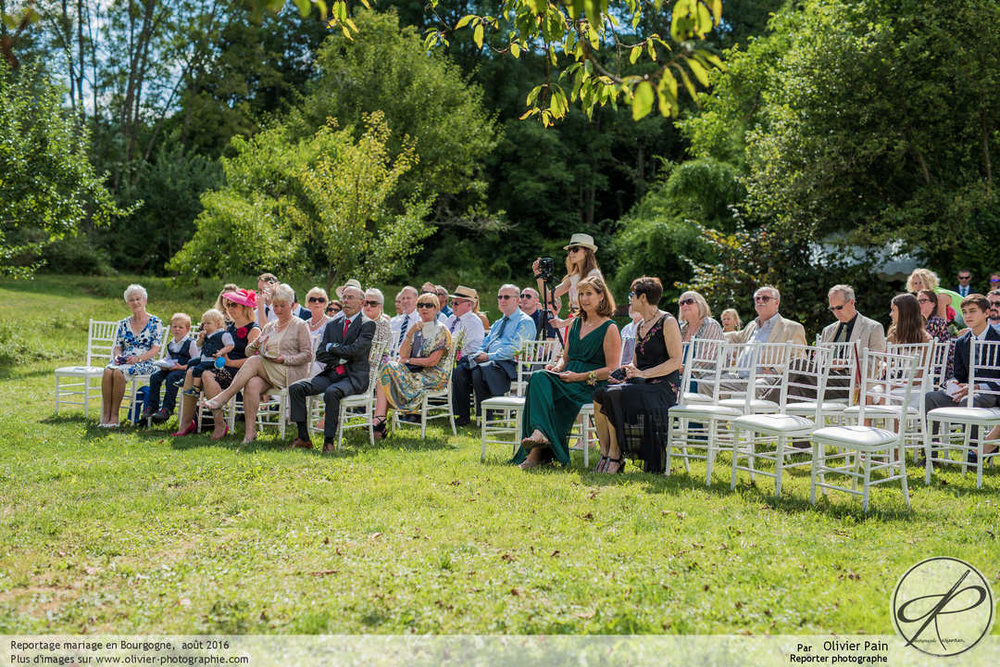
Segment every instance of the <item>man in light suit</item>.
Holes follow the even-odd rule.
[[[289,448],[311,449],[313,445],[309,435],[306,399],[310,395],[324,394],[325,409],[323,454],[335,452],[334,438],[337,432],[340,402],[343,397],[368,391],[369,385],[369,353],[376,330],[376,321],[365,318],[361,312],[364,295],[362,290],[352,284],[339,289],[344,309],[327,323],[316,353],[316,359],[326,364],[325,368],[313,377],[295,382],[288,389],[291,419],[298,427],[298,436],[290,442]]]
[[[727,340],[734,343],[769,342],[773,343],[788,342],[803,345],[807,345],[803,324],[784,318],[778,313],[780,305],[780,292],[773,286],[762,286],[754,293],[754,303],[758,317],[748,323],[743,330],[726,334]]]

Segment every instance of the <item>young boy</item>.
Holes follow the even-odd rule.
[[[201,349],[200,356],[190,359],[189,364],[192,380],[192,388],[184,391],[185,395],[197,397],[200,393],[202,382],[202,374],[215,368],[217,360],[224,357],[235,348],[235,342],[232,336],[225,328],[225,321],[221,312],[213,308],[205,312],[202,317],[198,343]]]
[[[173,339],[167,344],[167,352],[165,358],[157,364],[162,367],[150,376],[150,390],[147,405],[143,414],[143,419],[150,418],[154,424],[161,424],[168,420],[175,406],[178,387],[174,384],[179,380],[183,381],[189,360],[200,353],[196,343],[189,335],[191,327],[191,317],[185,313],[175,313],[170,320],[170,331]],[[160,401],[160,386],[166,382],[166,389],[161,408]]]

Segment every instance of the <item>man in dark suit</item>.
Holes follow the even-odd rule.
[[[323,337],[317,349],[316,360],[326,364],[325,368],[311,378],[293,383],[289,388],[291,420],[297,424],[298,434],[288,447],[309,449],[313,447],[309,433],[306,397],[323,393],[325,403],[324,438],[323,454],[332,453],[335,449],[334,439],[337,431],[340,402],[343,397],[367,391],[369,383],[369,354],[376,328],[376,323],[364,317],[361,312],[364,296],[363,291],[352,285],[346,285],[339,291],[344,308],[326,326]]]
[[[972,294],[962,300],[961,308],[964,319],[969,331],[957,339],[954,346],[954,360],[952,376],[948,383],[952,389],[932,391],[925,394],[925,411],[928,412],[936,408],[965,406],[969,389],[968,385],[970,365],[970,341],[973,336],[981,341],[1000,341],[1000,334],[992,327],[988,325],[987,314],[990,306],[988,298],[980,294]],[[973,407],[991,408],[998,406],[998,395],[993,393],[974,394]],[[1000,374],[994,369],[985,368],[981,372],[977,370],[977,380],[982,379],[1000,378]],[[991,392],[1000,389],[1000,383],[989,382]],[[975,427],[971,435],[975,439],[976,433]]]

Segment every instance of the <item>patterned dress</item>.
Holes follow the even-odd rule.
[[[148,352],[154,347],[161,345],[162,323],[158,317],[150,315],[147,324],[137,335],[133,333],[130,323],[131,317],[126,317],[118,322],[115,345],[120,350],[119,355],[123,357],[139,356]],[[150,375],[158,370],[153,360],[144,361],[134,364],[118,364],[114,360],[106,367],[118,370],[123,373],[126,377]]]
[[[424,336],[424,326],[415,329],[412,339],[411,358],[426,358],[439,350],[445,350],[436,366],[424,368],[418,371],[412,371],[404,364],[396,360],[386,361],[379,370],[379,382],[383,389],[390,405],[401,411],[410,412],[417,410],[424,392],[443,389],[447,386],[450,370],[448,366],[450,359],[448,352],[451,345],[451,337],[446,327],[438,323],[434,323],[433,333],[429,338]]]

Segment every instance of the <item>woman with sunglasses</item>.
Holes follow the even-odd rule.
[[[961,305],[962,297],[956,292],[949,290],[940,287],[937,274],[928,269],[918,268],[913,270],[906,283],[906,291],[912,294],[916,294],[924,290],[930,290],[935,293],[937,302],[936,313],[950,322],[954,321],[959,328],[965,325],[961,317]]]
[[[376,348],[382,343],[390,340],[391,336],[391,330],[390,319],[388,315],[384,313],[384,295],[382,291],[376,288],[371,288],[365,291],[362,312],[365,317],[376,322],[376,330],[373,340],[372,347]]]
[[[680,333],[682,342],[688,342],[698,339],[721,340],[725,337],[721,324],[712,317],[711,310],[705,298],[699,293],[695,291],[687,291],[682,293],[678,302],[679,307],[678,316]]]
[[[522,436],[521,447],[510,462],[526,470],[555,458],[564,465],[570,464],[568,445],[570,431],[582,406],[592,400],[595,388],[605,385],[620,356],[621,338],[618,330],[611,318],[615,308],[614,300],[600,277],[587,277],[579,282],[580,316],[573,319],[562,356],[554,363],[531,375],[526,393],[522,422]]]
[[[596,428],[602,454],[595,471],[615,474],[623,470],[625,457],[643,461],[646,473],[663,471],[668,410],[676,403],[681,363],[682,342],[677,320],[658,307],[662,294],[662,284],[658,278],[644,276],[632,281],[629,306],[640,316],[636,325],[636,343],[634,359],[616,372],[608,386],[596,389],[593,395]]]
[[[593,237],[587,234],[576,233],[572,235],[569,244],[563,248],[568,252],[565,264],[567,273],[554,289],[554,293],[557,298],[564,295],[568,295],[571,316],[580,310],[578,295],[578,285],[582,279],[590,277],[599,277],[603,282],[603,276],[599,268],[595,254],[598,248],[594,243]],[[537,280],[539,293],[546,288],[539,272],[539,265],[540,259],[536,259],[532,267]],[[555,328],[561,328],[568,325],[570,321],[553,318],[550,322]]]
[[[418,409],[424,392],[439,390],[446,387],[451,368],[447,368],[451,338],[447,327],[437,321],[439,302],[436,294],[424,293],[417,298],[417,310],[422,325],[409,327],[400,347],[398,360],[387,361],[380,366],[374,421],[375,437],[382,438],[386,436],[386,416],[389,405],[401,412],[413,412]]]
[[[306,304],[311,316],[307,322],[314,353],[323,337],[327,323],[332,320],[332,316],[327,311],[330,302],[327,292],[322,288],[317,286],[310,289],[306,295]],[[315,375],[325,368],[325,363],[313,360],[311,375]]]

